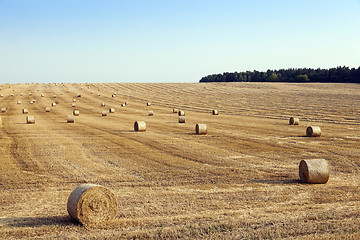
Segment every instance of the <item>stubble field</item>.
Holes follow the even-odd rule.
[[[360,85],[350,84],[222,83],[101,83],[97,84],[36,84],[0,85],[0,108],[7,107],[7,113],[1,113],[0,138],[0,239],[31,238],[113,239],[122,238],[182,238],[265,239],[291,238],[306,239],[360,239]],[[119,203],[118,215],[109,225],[98,228],[88,228],[71,221],[66,209],[66,202],[72,190],[81,183],[96,183],[111,189]],[[303,184],[299,182],[298,167],[301,159],[324,158],[330,163],[331,175],[327,184]],[[306,126],[321,126],[322,134],[318,139],[305,137]],[[186,111],[186,124],[179,124],[177,114],[171,112],[173,107]],[[195,135],[195,123],[206,123],[208,135]],[[27,108],[35,118],[36,124],[26,124],[22,108]],[[146,121],[146,132],[134,132],[133,123],[139,120]],[[74,123],[66,123],[67,116],[72,114],[73,108],[81,111]],[[287,119],[292,116],[300,117],[300,125],[290,126]],[[103,118],[101,111],[114,107],[116,111]],[[219,109],[219,116],[211,115],[211,109]],[[148,116],[148,110],[154,110],[154,116]],[[45,107],[51,107],[51,112],[45,112]],[[54,101],[58,103],[54,108],[50,106]],[[76,98],[76,107],[70,106]],[[29,104],[34,98],[37,103]],[[127,100],[128,105],[120,107]],[[105,108],[99,105],[106,102]]]

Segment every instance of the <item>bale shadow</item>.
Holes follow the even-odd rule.
[[[55,216],[51,217],[28,217],[8,218],[1,218],[0,220],[0,224],[12,227],[35,227],[50,226],[54,225],[61,226],[67,226],[77,224],[68,216]]]
[[[113,130],[114,132],[125,133],[133,133],[137,131],[133,130]]]
[[[285,184],[289,185],[296,184],[301,184],[302,182],[298,179],[271,179],[269,180],[252,180],[249,182],[256,183],[260,183],[271,184],[278,185]]]

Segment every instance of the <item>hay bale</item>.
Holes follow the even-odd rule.
[[[212,115],[218,115],[219,114],[218,110],[214,110],[216,109],[212,110]]]
[[[17,101],[17,104],[21,104],[21,101]]]
[[[28,114],[28,109],[24,109],[26,108],[22,109],[22,113],[24,114]]]
[[[329,179],[330,173],[329,167],[327,161],[324,159],[311,159],[307,160],[301,160],[301,161],[299,165],[299,173],[300,181],[306,183],[316,183],[323,184],[327,183],[328,179]]]
[[[33,103],[32,99],[30,102],[29,100],[29,104],[33,104]]]
[[[23,96],[23,93],[20,93],[20,96]]]
[[[145,105],[150,106],[151,106],[151,103],[149,102]]]
[[[44,94],[41,94],[41,97],[45,97]]]
[[[79,110],[73,110],[73,115],[75,116],[79,116],[79,112],[80,114]]]
[[[54,95],[53,94],[53,98],[56,98],[58,96]]]
[[[48,107],[46,107],[45,111],[48,112],[50,112],[50,108]]]
[[[109,111],[109,113],[114,113],[115,111],[115,109],[114,108],[110,108]]]
[[[67,123],[74,123],[75,117],[74,115],[68,115],[67,118]]]
[[[125,104],[121,104],[121,107],[125,107]]]
[[[179,112],[178,110],[178,116],[185,116],[185,111],[180,110]]]
[[[74,102],[76,102],[76,99],[71,100]]]
[[[77,96],[78,98],[81,97],[81,94],[78,94]]]
[[[289,125],[299,125],[299,118],[291,117],[290,117],[289,121]]]
[[[97,95],[98,96],[100,96],[99,92]]]
[[[196,124],[195,129],[196,134],[202,135],[206,135],[207,133],[207,125],[205,124]]]
[[[153,116],[154,115],[153,110],[149,110],[148,112],[148,116]]]
[[[15,95],[13,94],[9,95],[12,97]]]
[[[36,103],[36,100],[34,99],[31,101],[34,103]]]
[[[29,96],[32,96],[32,93],[29,93]]]
[[[309,126],[306,130],[306,135],[309,137],[320,137],[321,135],[321,128],[317,126]]]
[[[178,116],[178,122],[181,123],[185,123],[185,116]]]
[[[0,94],[0,97],[3,97],[3,94]]]
[[[4,113],[6,113],[7,110],[4,106],[2,109],[1,107],[1,112]]]
[[[26,116],[26,123],[29,124],[35,124],[35,117],[33,116]]]
[[[136,121],[134,124],[134,130],[137,131],[146,131],[146,123],[143,121]]]
[[[101,107],[105,107],[106,105],[103,101],[101,104]]]
[[[91,184],[82,184],[73,190],[70,195],[67,202],[67,210],[71,218],[76,221],[86,226],[97,226],[106,225],[111,220],[116,217],[118,209],[118,205],[117,200],[115,196],[109,189],[99,185]]]
[[[173,108],[173,113],[178,113],[178,109],[177,108]]]
[[[125,100],[124,105],[128,105],[128,102],[126,101]]]
[[[116,96],[113,94],[112,97],[113,98]]]
[[[55,107],[56,105],[55,101],[53,104],[52,102],[52,107]]]
[[[76,103],[73,102],[72,105],[72,107],[76,107]]]
[[[102,116],[107,116],[107,111],[102,111]]]

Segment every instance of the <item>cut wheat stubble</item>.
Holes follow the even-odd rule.
[[[310,159],[308,160],[301,160],[300,164],[299,165],[299,173],[300,181],[306,183],[315,183],[322,184],[327,183],[330,175],[329,165],[325,159]]]

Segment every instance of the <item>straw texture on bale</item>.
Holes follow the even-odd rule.
[[[178,116],[185,116],[185,111],[180,110],[179,112],[178,110]]]
[[[56,105],[55,101],[53,104],[52,102],[52,106],[55,107]]]
[[[149,110],[148,112],[148,116],[153,116],[154,115],[153,110]]]
[[[291,117],[290,117],[289,121],[289,125],[299,125],[299,118]]]
[[[50,108],[48,106],[45,110],[46,112],[50,112]]]
[[[35,117],[33,116],[26,116],[26,123],[29,124],[35,124]]]
[[[219,114],[218,110],[212,110],[212,115],[218,115]]]
[[[178,116],[178,122],[181,123],[185,123],[185,116]]]
[[[102,116],[107,116],[107,111],[102,111]]]
[[[151,106],[151,103],[149,102],[148,101],[147,106]]]
[[[109,111],[109,113],[114,113],[115,112],[115,108],[110,108]]]
[[[8,110],[5,108],[1,108],[1,112],[4,113]]]
[[[134,130],[137,131],[146,131],[146,123],[143,121],[136,121],[134,124]]]
[[[313,183],[324,184],[328,181],[330,174],[329,166],[326,160],[324,159],[311,159],[307,160],[301,160],[300,164],[299,165],[299,173],[300,181],[306,183]]]
[[[207,134],[207,125],[205,124],[196,124],[195,129],[196,134],[203,135]]]
[[[22,109],[22,113],[24,114],[28,114],[28,109],[24,109],[26,108]]]
[[[80,114],[79,110],[73,110],[73,115],[75,116],[79,116],[79,112]]]
[[[320,137],[321,135],[321,128],[317,126],[309,126],[306,130],[306,135],[309,137]]]
[[[75,119],[74,115],[68,115],[67,118],[67,123],[74,123]]]
[[[82,184],[73,190],[68,199],[67,204],[67,210],[71,218],[76,221],[86,226],[99,226],[106,225],[111,220],[115,218],[117,214],[118,204],[114,194],[107,188],[99,185],[91,184]]]
[[[178,113],[178,109],[177,108],[173,108],[173,113]]]

